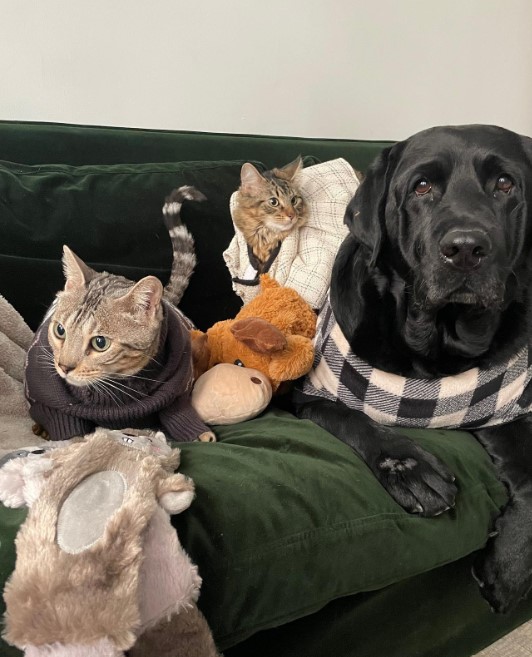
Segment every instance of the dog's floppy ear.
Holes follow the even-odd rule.
[[[524,150],[528,157],[531,164],[532,164],[532,138],[527,136],[521,136],[521,140],[523,145]]]
[[[355,239],[370,249],[372,253],[372,264],[376,259],[382,243],[385,229],[384,220],[385,207],[389,184],[395,161],[394,153],[395,145],[383,150],[371,164],[364,179],[347,207],[344,218],[344,222]]]
[[[524,151],[528,159],[528,164],[532,170],[532,138],[527,136],[521,136],[521,140]],[[528,180],[527,188],[531,186],[531,182]]]

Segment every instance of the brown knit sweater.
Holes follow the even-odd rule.
[[[120,387],[128,386],[127,393],[112,389],[113,395],[107,395],[93,388],[70,385],[53,370],[42,365],[39,356],[44,349],[51,350],[48,340],[48,327],[50,319],[43,322],[37,331],[34,341],[28,352],[25,375],[26,381],[26,396],[30,404],[30,416],[48,432],[52,440],[62,440],[91,433],[97,425],[112,429],[139,428],[163,428],[167,436],[177,441],[189,441],[210,430],[199,417],[190,402],[193,379],[192,357],[189,330],[181,316],[166,303],[158,353],[149,365],[133,377],[120,379]]]

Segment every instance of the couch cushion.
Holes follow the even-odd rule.
[[[375,590],[455,560],[483,546],[492,519],[506,499],[505,487],[496,479],[489,457],[469,433],[434,430],[410,430],[409,434],[428,449],[442,458],[456,475],[459,491],[456,508],[432,520],[407,514],[386,493],[363,462],[347,446],[311,422],[300,420],[280,410],[271,410],[258,419],[236,425],[216,428],[221,442],[211,445],[183,444],[182,470],[194,478],[198,493],[189,513],[174,517],[180,538],[199,565],[204,581],[200,600],[222,649],[261,629],[276,626],[316,611],[333,599],[358,592]]]
[[[484,545],[491,520],[506,499],[504,487],[497,481],[489,457],[468,433],[436,430],[410,430],[410,435],[446,461],[457,477],[459,492],[455,509],[431,520],[406,514],[386,493],[363,462],[345,445],[312,422],[297,419],[282,410],[272,409],[260,417],[247,422],[216,428],[221,441],[214,444],[193,443],[181,444],[182,458],[180,470],[194,478],[197,496],[189,510],[172,518],[184,547],[198,564],[203,580],[200,602],[222,650],[259,631],[308,615],[340,596],[378,589],[461,558]],[[22,518],[19,511],[0,508],[0,556],[4,577],[12,566],[12,527]]]
[[[181,215],[195,237],[198,265],[180,306],[202,330],[219,320],[234,316],[240,307],[240,300],[232,290],[230,276],[221,255],[234,234],[229,208],[229,198],[240,182],[241,161],[231,161],[71,166],[60,164],[32,166],[0,161],[0,292],[15,306],[32,328],[36,328],[55,293],[64,283],[60,262],[63,244],[67,244],[90,265],[99,270],[104,269],[136,280],[147,274],[157,275],[166,284],[171,262],[171,244],[162,220],[161,209],[166,195],[176,186],[193,184],[208,197],[204,203],[185,203]],[[315,158],[307,157],[306,164],[315,163]]]

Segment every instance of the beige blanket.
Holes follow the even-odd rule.
[[[0,295],[0,455],[23,446],[41,444],[42,440],[33,435],[31,429],[32,423],[28,413],[24,392],[24,367],[26,352],[33,338],[33,333],[20,315],[6,299]]]

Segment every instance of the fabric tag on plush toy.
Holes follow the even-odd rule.
[[[324,303],[329,286],[331,271],[337,251],[348,231],[343,221],[346,207],[360,183],[355,171],[345,159],[339,158],[302,169],[297,175],[298,188],[310,208],[306,224],[288,236],[282,243],[279,253],[268,270],[269,274],[282,285],[295,289],[312,308],[318,310]],[[249,280],[250,264],[247,245],[242,233],[234,226],[236,234],[222,255],[233,279]],[[233,288],[246,304],[259,293],[259,286],[248,285],[233,281]],[[232,214],[235,204],[236,192],[231,196],[230,207]]]

